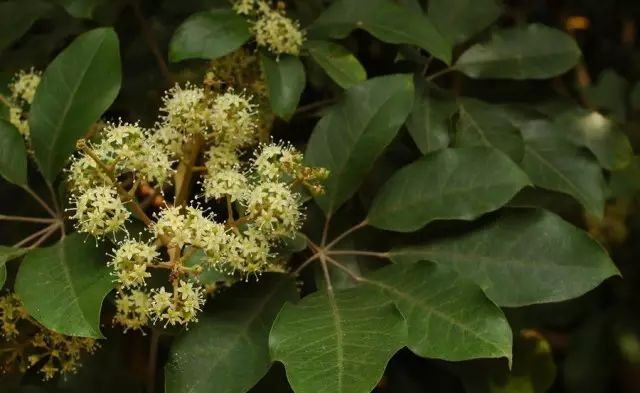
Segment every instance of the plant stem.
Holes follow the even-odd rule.
[[[326,244],[331,218],[331,214],[328,214],[326,218],[325,223],[323,229],[320,247],[324,248],[324,247]]]
[[[327,251],[331,249],[334,245],[338,244],[340,241],[352,233],[368,225],[368,221],[366,219],[361,222],[348,229],[344,232],[331,241],[325,248]]]
[[[333,296],[333,289],[329,272],[328,270],[326,258],[324,254],[317,254],[320,256],[320,260],[326,283],[327,292],[332,296]]]
[[[150,341],[150,347],[148,363],[147,368],[147,387],[148,393],[155,393],[156,372],[159,344],[160,335],[156,329],[152,329]]]
[[[193,139],[185,145],[184,156],[179,165],[177,171],[175,184],[176,186],[176,191],[174,203],[177,206],[186,204],[189,191],[191,186],[191,182],[194,171],[192,170],[200,153],[200,151],[204,143],[203,137],[199,134],[194,134]]]
[[[4,215],[0,215],[0,220],[9,221],[15,221],[35,223],[45,223],[49,224],[53,223],[58,222],[58,220],[54,218],[44,218],[34,217],[18,216]]]
[[[339,255],[352,256],[356,255],[365,256],[370,256],[374,257],[387,259],[389,258],[389,254],[385,252],[378,252],[359,250],[336,250],[334,251],[327,251],[327,255]]]
[[[52,235],[56,232],[58,226],[52,226],[49,231],[48,231],[42,235],[40,239],[39,239],[28,248],[35,248],[42,244],[45,241]]]
[[[427,82],[428,81],[432,81],[437,78],[450,72],[455,71],[455,68],[452,66],[439,71],[432,74],[426,77]]]
[[[292,275],[296,276],[299,275],[302,270],[312,262],[319,258],[319,254],[317,253],[315,254],[314,254],[306,260],[297,268],[292,273]]]
[[[314,110],[315,109],[335,103],[337,101],[336,98],[328,98],[330,99],[326,99],[318,101],[305,105],[298,107],[298,108],[295,112],[295,114],[299,114]]]
[[[354,281],[358,282],[362,282],[366,281],[366,279],[357,274],[340,263],[336,260],[327,256],[326,259],[332,264],[342,270],[350,276]]]
[[[51,217],[56,218],[58,217],[58,214],[39,196],[35,193],[32,189],[25,185],[23,188],[26,192],[44,208],[49,213]]]
[[[51,224],[46,227],[33,233],[15,244],[12,247],[18,248],[23,246],[33,240],[39,238],[39,237],[44,235],[53,228],[55,229],[57,226],[57,224]]]

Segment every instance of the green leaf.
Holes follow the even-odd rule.
[[[622,169],[628,165],[633,155],[632,147],[629,140],[623,131],[613,122],[597,112],[578,108],[570,111],[567,111],[556,117],[553,121],[555,127],[558,131],[566,134],[570,140],[579,146],[587,147],[597,158],[601,166],[607,169],[614,170]]]
[[[118,37],[112,28],[98,28],[85,33],[76,38],[46,69],[36,92],[30,112],[29,122],[35,157],[42,173],[48,181],[52,182],[63,167],[74,150],[76,141],[87,133],[90,127],[114,101],[120,88],[121,80],[121,72]]]
[[[461,236],[434,241],[423,245],[397,248],[390,252],[391,259],[398,263],[409,263],[422,260],[427,260],[445,265],[476,282],[494,302],[501,306],[515,307],[533,304],[561,301],[577,297],[593,289],[608,277],[619,274],[617,269],[601,246],[586,233],[576,228],[550,212],[539,209],[516,209],[480,229]]]
[[[425,357],[456,361],[478,358],[494,358],[505,357],[511,360],[512,333],[509,325],[502,311],[490,301],[476,284],[443,267],[424,262],[410,264],[401,264],[384,267],[365,279],[366,283],[378,287],[394,301],[407,322],[408,330],[408,347],[416,354]]]
[[[518,162],[522,159],[524,151],[524,144],[522,136],[517,128],[509,119],[500,106],[496,106],[473,99],[463,99],[458,102],[459,106],[459,115],[455,142],[455,146],[486,146],[493,147],[503,152],[516,162]]]
[[[335,38],[344,38],[352,31],[357,28],[363,29],[382,41],[394,44],[406,44],[418,46],[429,52],[435,57],[449,64],[452,56],[452,46],[438,31],[424,14],[415,12],[396,3],[391,0],[339,0],[333,2],[308,29],[310,37],[314,39]]]
[[[416,85],[416,95],[412,111],[407,121],[406,125],[409,132],[420,151],[424,154],[434,151],[442,149],[448,146],[450,141],[449,131],[452,118],[456,110],[455,102],[451,99],[431,86],[424,84]]]
[[[1,290],[6,281],[7,275],[6,265],[1,265],[0,268],[0,288]]]
[[[543,79],[562,74],[576,65],[581,55],[580,50],[573,38],[561,31],[544,25],[532,24],[525,27],[518,27],[496,31],[488,42],[476,44],[464,52],[453,67],[472,78],[536,79]]]
[[[436,28],[451,42],[455,44],[461,43],[467,40],[483,30],[490,25],[499,17],[502,12],[502,8],[496,0],[431,0],[429,3],[428,14]]]
[[[198,323],[178,337],[171,348],[165,371],[165,387],[167,392],[186,392],[197,393],[201,392],[242,393],[246,392],[265,375],[271,365],[268,341],[272,323],[285,301],[295,301],[298,297],[295,281],[284,275],[267,274],[260,277],[259,282],[236,285],[214,300],[211,312],[203,315]]]
[[[367,79],[366,70],[355,56],[345,48],[339,44],[328,41],[306,41],[305,47],[315,62],[319,64],[325,71],[329,77],[344,89],[348,89],[354,85]]]
[[[5,246],[0,246],[0,289],[2,288],[6,280],[7,275],[6,264],[9,260],[15,259],[23,255],[29,250],[22,248],[17,248]]]
[[[335,292],[316,292],[306,297],[296,305],[286,304],[279,314],[272,328],[269,340],[273,359],[282,362],[285,366],[289,382],[296,393],[370,393],[381,377],[387,363],[393,354],[406,344],[406,325],[399,312],[390,300],[372,288],[359,287]]]
[[[604,208],[604,178],[600,167],[595,159],[582,150],[566,140],[562,130],[554,128],[548,121],[540,120],[530,122],[521,129],[525,142],[525,153],[521,165],[532,181],[536,186],[570,195],[582,204],[586,210],[598,217],[602,217]]]
[[[100,311],[103,300],[113,287],[110,271],[105,262],[105,250],[96,246],[94,242],[85,240],[84,236],[72,233],[53,246],[30,251],[23,260],[18,271],[15,288],[30,315],[48,329],[66,335],[99,338],[103,337],[100,331]]]
[[[306,83],[306,78],[304,68],[299,58],[294,56],[286,55],[280,55],[279,59],[274,59],[268,55],[261,54],[262,66],[264,70],[271,108],[276,115],[285,120],[289,120],[295,112]]]
[[[593,85],[587,87],[584,92],[584,96],[590,107],[595,108],[619,122],[624,122],[627,117],[627,98],[629,90],[629,83],[613,69],[607,69],[599,74],[597,82]]]
[[[7,48],[26,33],[36,20],[40,18],[51,9],[50,5],[41,1],[31,0],[18,0],[0,3],[0,51]]]
[[[368,80],[349,89],[342,100],[329,111],[317,124],[310,138],[305,155],[305,159],[309,165],[327,168],[330,172],[329,180],[325,180],[326,194],[314,198],[326,214],[330,214],[336,210],[355,193],[369,171],[386,146],[391,142],[410,112],[414,96],[413,83],[410,75],[389,75]]]
[[[467,147],[463,148],[447,149],[428,154],[421,159],[397,171],[384,185],[374,200],[368,214],[368,221],[373,227],[401,232],[412,232],[435,220],[453,219],[472,220],[485,213],[498,209],[510,200],[517,192],[530,183],[525,173],[504,154],[495,149],[482,147]]]
[[[609,192],[607,197],[612,198],[623,196],[626,197],[632,197],[638,192],[640,192],[640,156],[634,156],[626,167],[619,170],[615,170],[610,173],[609,182]]]
[[[96,7],[106,2],[106,0],[53,0],[57,3],[64,7],[67,12],[71,15],[77,18],[81,18],[90,19],[93,17],[93,13]]]
[[[191,267],[199,265],[203,268],[202,272],[192,279],[203,285],[215,285],[216,283],[229,281],[233,276],[217,269],[209,263],[207,262],[207,258],[205,252],[199,249],[193,253],[193,255],[185,261],[185,266]]]
[[[24,141],[20,133],[13,125],[6,121],[0,119],[0,175],[9,182],[22,186],[26,186],[28,181],[27,176],[27,154]]]
[[[187,59],[214,59],[230,53],[239,48],[251,38],[250,26],[243,16],[228,8],[222,8],[200,12],[192,15],[181,24],[175,32],[169,45],[169,58],[172,63]]]

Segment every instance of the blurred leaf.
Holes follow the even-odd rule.
[[[630,94],[630,105],[633,111],[640,111],[640,82],[637,82],[633,88]]]
[[[527,26],[506,29],[495,31],[489,41],[477,44],[466,50],[457,61],[454,68],[472,78],[536,79],[543,79],[562,74],[575,66],[581,55],[580,50],[573,38],[562,31],[541,24],[532,24]]]
[[[524,153],[524,144],[522,136],[519,131],[508,118],[502,107],[488,104],[478,100],[465,98],[458,101],[459,109],[459,116],[457,124],[457,131],[455,141],[455,146],[484,146],[493,147],[503,152],[516,162],[520,162]]]
[[[587,234],[571,225],[552,213],[539,209],[514,209],[488,225],[464,235],[435,241],[420,246],[402,247],[392,250],[390,254],[393,261],[399,263],[408,263],[425,260],[443,264],[476,282],[494,302],[501,306],[516,307],[532,304],[561,301],[577,297],[593,289],[605,279],[620,273],[603,248]]]
[[[406,320],[408,328],[408,347],[416,354],[425,357],[456,361],[478,358],[494,358],[507,357],[511,362],[511,347],[512,335],[510,327],[502,311],[488,299],[478,286],[444,267],[425,262],[419,262],[411,264],[401,264],[384,267],[365,279],[365,283],[372,285],[380,289],[393,300]]]
[[[448,64],[451,62],[452,48],[449,42],[447,42],[424,14],[416,12],[400,5],[391,0],[370,0],[366,1],[354,0],[337,0],[332,3],[315,21],[308,29],[310,38],[314,39],[335,38],[344,38],[352,31],[357,28],[363,29],[382,41],[394,44],[408,44],[420,47],[431,53],[435,57]]]
[[[114,101],[120,88],[121,74],[118,37],[112,28],[98,28],[83,34],[76,38],[65,50],[60,53],[46,69],[36,92],[29,115],[29,123],[35,158],[43,175],[49,182],[53,182],[76,147],[76,141],[87,133],[90,127]]]
[[[404,232],[416,231],[432,221],[449,219],[472,220],[485,213],[498,209],[509,201],[517,192],[530,183],[525,173],[504,154],[495,149],[483,147],[466,147],[464,148],[447,149],[428,154],[419,160],[397,171],[386,183],[376,197],[368,214],[368,221],[372,226],[383,229]]]
[[[251,38],[250,26],[243,16],[230,9],[214,9],[194,14],[184,21],[174,33],[169,46],[169,58],[172,63],[187,59],[214,59],[230,53],[239,48]]]
[[[294,114],[305,86],[306,81],[304,68],[299,58],[294,56],[286,55],[280,55],[279,59],[274,59],[268,55],[263,54],[261,57],[262,64],[265,74],[271,108],[276,115],[285,120],[289,120]]]
[[[586,88],[584,94],[589,104],[596,108],[603,110],[603,113],[609,115],[614,119],[620,122],[625,122],[627,115],[627,97],[629,89],[629,82],[612,69],[607,69],[599,74],[597,82],[593,85]]]
[[[431,0],[429,3],[428,14],[437,29],[452,43],[457,44],[464,42],[490,25],[499,17],[502,12],[502,8],[497,0]]]
[[[6,121],[0,119],[0,175],[6,180],[20,186],[27,186],[27,154],[25,144],[22,136],[19,132],[13,125]]]
[[[6,281],[7,273],[6,267],[5,265],[1,265],[0,268],[0,288],[1,290]]]
[[[306,41],[305,46],[311,56],[340,87],[347,89],[354,85],[367,79],[366,71],[360,62],[354,55],[341,45],[328,41]]]
[[[326,194],[314,198],[326,214],[330,214],[336,210],[355,193],[366,175],[382,152],[395,136],[411,110],[414,93],[411,75],[389,75],[371,79],[353,87],[345,93],[345,97],[328,112],[317,124],[310,138],[305,155],[305,160],[309,165],[327,168],[330,172],[330,176],[325,182]]]
[[[245,393],[267,373],[271,365],[268,342],[269,334],[273,321],[285,302],[295,301],[298,297],[295,281],[285,275],[277,274],[265,274],[256,282],[236,285],[213,301],[213,311],[202,316],[199,322],[176,339],[171,348],[165,371],[165,388],[168,393],[192,392],[193,393],[206,392]]]
[[[549,121],[533,121],[521,129],[525,142],[525,152],[522,162],[522,167],[536,186],[568,194],[580,202],[587,211],[598,217],[602,217],[604,206],[604,179],[601,169],[596,160],[566,140],[561,130],[556,129]]]
[[[51,247],[36,249],[29,252],[22,261],[16,279],[15,290],[30,315],[45,327],[56,332],[66,335],[99,338],[103,337],[100,331],[100,312],[103,300],[113,287],[112,278],[104,260],[105,250],[96,246],[93,242],[85,242],[84,236],[76,233],[67,236]]]
[[[398,311],[391,301],[373,288],[358,287],[334,292],[316,292],[304,298],[296,304],[285,304],[275,321],[269,339],[272,357],[284,364],[290,384],[296,393],[370,393],[381,378],[386,365],[392,355],[406,344],[406,325]]]
[[[33,0],[17,0],[0,3],[0,51],[6,49],[25,34],[30,29],[34,22],[40,18],[51,9],[50,5],[41,1]]]
[[[416,82],[416,92],[415,99],[412,111],[407,121],[406,125],[409,132],[420,151],[424,154],[444,148],[448,146],[450,141],[449,131],[451,119],[456,111],[456,106],[453,100],[431,87],[423,83]]]
[[[71,15],[77,18],[83,18],[90,19],[93,17],[93,13],[96,7],[106,2],[106,0],[52,0],[61,5]]]
[[[613,198],[623,196],[632,196],[638,192],[640,192],[640,156],[634,156],[629,164],[625,167],[619,170],[615,170],[610,173],[609,182],[609,193],[608,197]]]

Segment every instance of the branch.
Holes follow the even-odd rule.
[[[34,223],[44,223],[51,224],[59,221],[58,219],[52,218],[44,218],[34,217],[20,216],[4,215],[0,215],[0,221],[14,221]]]
[[[336,250],[334,251],[327,251],[327,255],[335,255],[356,256],[358,255],[363,256],[370,256],[380,258],[389,259],[389,252],[378,252],[359,250]]]
[[[331,241],[325,248],[326,250],[330,250],[333,246],[337,244],[343,239],[352,233],[368,225],[368,223],[367,219],[366,219],[361,222],[355,225],[344,232]]]
[[[34,200],[35,200],[49,213],[51,217],[55,218],[59,215],[39,196],[30,188],[26,185],[22,187]]]

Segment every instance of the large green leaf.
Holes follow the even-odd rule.
[[[95,8],[100,5],[106,2],[106,0],[53,0],[57,3],[64,7],[67,12],[71,15],[77,18],[85,18],[89,19],[92,18]]]
[[[403,264],[391,265],[381,269],[365,279],[367,283],[378,287],[394,301],[407,322],[408,330],[408,347],[419,356],[456,361],[477,358],[494,358],[505,357],[511,360],[512,333],[509,325],[502,311],[488,299],[477,285],[449,269],[426,262],[418,262],[411,264]]]
[[[23,186],[27,186],[27,155],[24,140],[16,128],[5,120],[0,120],[0,174],[3,178],[12,183]]]
[[[456,106],[453,100],[434,88],[423,83],[419,84],[416,81],[416,96],[412,111],[406,123],[407,128],[409,132],[420,151],[424,154],[444,148],[448,146],[450,141],[449,131],[451,120],[456,110]]]
[[[200,12],[192,15],[180,25],[174,34],[169,45],[169,58],[172,63],[187,59],[212,59],[226,55],[239,48],[250,39],[251,35],[249,24],[244,17],[227,8],[222,8]]]
[[[517,127],[508,119],[501,106],[496,106],[473,99],[463,99],[459,101],[459,116],[457,126],[457,131],[455,141],[455,146],[488,146],[496,148],[503,152],[516,162],[518,162],[522,159],[524,151],[524,144],[522,136]]]
[[[451,42],[456,43],[462,43],[487,27],[491,24],[500,16],[502,9],[497,0],[431,0],[429,3],[428,14],[436,28]]]
[[[598,112],[577,108],[577,109],[565,112],[556,117],[553,122],[558,132],[565,133],[569,139],[578,145],[586,147],[595,155],[601,165],[606,169],[615,170],[621,169],[628,165],[633,155],[632,147],[626,135],[614,122],[603,116]]]
[[[7,275],[6,264],[10,260],[15,259],[21,256],[29,250],[22,248],[17,248],[5,246],[0,246],[0,289],[2,288],[6,280]]]
[[[85,240],[84,236],[72,233],[53,246],[30,251],[23,260],[18,271],[15,288],[30,315],[47,328],[56,332],[67,335],[99,338],[103,337],[100,331],[100,312],[103,299],[113,287],[110,271],[105,262],[105,250],[96,246],[94,242]]]
[[[392,302],[382,294],[372,288],[358,287],[333,293],[317,292],[306,297],[296,305],[286,303],[275,321],[269,339],[273,359],[281,361],[285,366],[289,382],[296,393],[370,393],[380,378],[388,361],[394,353],[405,345],[407,332],[404,320]]]
[[[326,168],[330,171],[330,177],[325,183],[326,193],[315,198],[326,214],[331,214],[355,193],[366,175],[384,149],[393,139],[410,112],[414,95],[412,79],[410,75],[391,75],[371,79],[355,86],[346,92],[346,96],[325,115],[317,124],[310,138],[305,155],[308,164]]]
[[[541,120],[529,122],[521,131],[525,141],[525,152],[521,165],[532,181],[536,186],[570,195],[582,204],[586,210],[598,217],[602,216],[604,208],[604,178],[600,167],[594,158],[578,147],[566,140],[561,130],[556,128],[548,121]]]
[[[88,132],[89,128],[113,102],[119,92],[121,81],[121,70],[118,37],[112,28],[97,28],[81,35],[72,42],[46,69],[36,92],[30,112],[29,121],[34,154],[43,175],[49,182],[53,181],[75,149],[75,142]]]
[[[311,56],[338,85],[346,89],[354,85],[367,79],[366,71],[362,65],[356,57],[344,47],[336,43],[328,41],[316,40],[318,41],[306,41],[305,46]]]
[[[549,78],[564,73],[573,67],[579,60],[581,53],[579,48],[573,38],[559,30],[543,25],[533,24],[523,27],[518,27],[496,31],[489,41],[474,45],[463,53],[455,64],[456,69],[473,78],[539,79]]]
[[[210,392],[245,393],[266,374],[271,364],[268,342],[270,329],[276,316],[286,301],[295,301],[298,297],[295,281],[284,275],[274,274],[262,275],[259,281],[249,284],[238,284],[214,300],[212,312],[207,312],[196,325],[177,338],[170,350],[169,359],[165,368],[165,387],[167,392],[186,393]]]
[[[443,37],[424,14],[415,12],[390,0],[337,0],[328,7],[308,29],[310,37],[315,39],[330,38],[344,38],[352,31],[357,28],[363,29],[382,41],[394,44],[406,44],[418,46],[428,51],[435,57],[449,64],[451,60],[452,50],[451,44]]]
[[[28,31],[35,21],[41,17],[52,8],[50,5],[41,1],[33,0],[18,0],[0,3],[0,51],[4,50]]]
[[[282,55],[277,59],[272,58],[271,56],[262,54],[261,58],[263,69],[265,73],[266,81],[271,108],[276,115],[285,120],[289,120],[294,114],[305,86],[306,80],[305,71],[301,61],[298,57],[289,55]]]
[[[407,263],[422,260],[427,260],[446,265],[479,284],[488,296],[499,305],[514,307],[532,304],[561,301],[580,296],[598,285],[605,279],[619,273],[605,251],[583,231],[576,228],[552,213],[539,209],[515,209],[484,227],[462,236],[435,241],[424,245],[398,248],[391,251],[390,256],[394,262]]]
[[[368,214],[369,223],[378,228],[402,232],[416,231],[434,220],[451,219],[472,220],[485,213],[498,209],[510,200],[519,190],[530,184],[526,174],[504,154],[495,149],[483,147],[466,147],[438,151],[430,154],[396,172],[384,185],[374,200]]]

